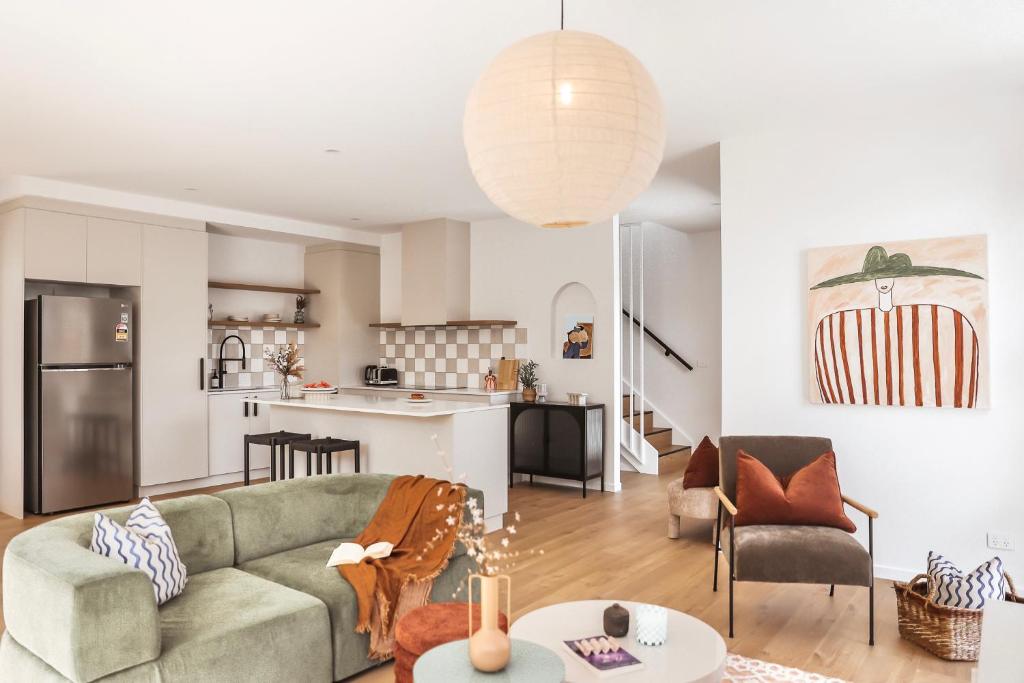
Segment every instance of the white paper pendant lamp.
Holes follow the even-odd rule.
[[[556,31],[532,36],[504,50],[485,70],[467,98],[464,120],[464,141],[471,169],[484,194],[503,211],[520,220],[543,227],[577,227],[610,218],[647,188],[660,164],[666,139],[662,104],[657,88],[645,68],[630,52],[604,37],[579,31]]]

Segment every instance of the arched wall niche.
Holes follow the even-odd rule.
[[[594,295],[587,286],[577,281],[572,281],[562,285],[553,296],[550,308],[550,351],[553,359],[562,360],[563,345],[567,340],[567,322],[570,317],[574,319],[592,318],[595,328],[601,323],[596,314],[597,305]],[[591,342],[593,355],[599,354],[603,351],[592,338]]]

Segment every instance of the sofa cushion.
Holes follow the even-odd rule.
[[[325,564],[335,546],[346,538],[324,541],[242,563],[239,569],[295,589],[320,599],[327,607],[330,617],[334,659],[334,680],[339,680],[379,664],[368,658],[369,634],[358,634],[354,631],[358,618],[358,606],[354,590],[335,568],[327,568]],[[458,554],[451,559],[445,572],[436,579],[431,596],[431,601],[450,601],[466,595],[461,585],[470,571],[476,571],[475,562],[465,554]]]
[[[194,495],[161,501],[153,503],[170,528],[181,559],[186,565],[190,573],[198,573],[234,565],[234,546],[231,511],[225,502],[213,496],[205,495]],[[73,534],[79,544],[86,548],[90,546],[95,512],[87,512],[55,520],[42,526],[53,525]],[[123,506],[103,511],[103,515],[123,526],[136,506]]]
[[[148,498],[144,498],[130,515],[125,526],[121,526],[102,513],[95,512],[93,534],[89,550],[129,565],[144,572],[153,584],[154,594],[158,604],[162,604],[181,593],[187,582],[187,567],[180,559],[170,528]]]
[[[160,608],[162,654],[157,663],[162,681],[331,681],[330,623],[325,605],[314,597],[233,568],[224,568],[192,576],[183,594]]]
[[[16,682],[47,683],[68,683],[69,679],[65,677],[13,638],[9,632],[4,632],[0,640],[0,680]],[[124,669],[99,679],[100,683],[162,683],[157,663],[153,661]]]
[[[158,658],[161,651],[159,617],[152,584],[143,572],[88,550],[92,535],[94,512],[86,512],[50,521],[17,535],[7,546],[3,564],[3,604],[6,626],[17,642],[64,676],[74,681],[90,681]],[[225,502],[209,496],[197,495],[159,502],[156,506],[172,530],[180,555],[193,574],[208,569],[232,566],[234,553],[230,511]],[[133,507],[129,506],[103,511],[114,521],[124,524]]]
[[[230,507],[234,525],[235,563],[239,565],[254,559],[328,540],[355,537],[371,519],[394,477],[390,475],[361,474],[357,475],[339,474],[298,478],[232,489],[214,494]]]
[[[797,470],[826,452],[833,450],[831,440],[827,438],[795,436],[723,436],[719,441],[720,459],[720,477],[719,486],[732,501],[736,502],[736,457],[740,449],[753,454],[778,476],[784,476]]]
[[[719,450],[709,438],[705,436],[691,455],[683,476],[683,485],[686,489],[718,486],[719,480]]]
[[[768,524],[830,526],[852,533],[857,527],[845,514],[835,463],[835,455],[830,451],[794,472],[780,477],[756,458],[742,450],[737,454],[736,503],[738,510],[735,522],[737,526]]]
[[[866,549],[851,535],[836,528],[815,526],[754,525],[735,528],[735,571],[737,580],[788,583],[803,583],[869,586],[872,582],[871,558]],[[729,528],[724,526],[722,540],[725,557],[729,559]]]

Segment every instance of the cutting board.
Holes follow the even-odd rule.
[[[517,359],[502,359],[498,361],[497,374],[497,390],[502,391],[512,391],[517,390],[520,361]]]

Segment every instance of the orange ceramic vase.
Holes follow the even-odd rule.
[[[503,580],[506,585],[506,614],[511,616],[510,603],[510,579],[507,575],[495,576],[471,575],[469,579],[469,655],[474,668],[482,672],[494,672],[502,670],[508,663],[510,655],[510,638],[499,626],[498,615],[498,605],[500,589],[500,584]],[[480,580],[480,628],[474,634],[473,606],[473,580]]]

